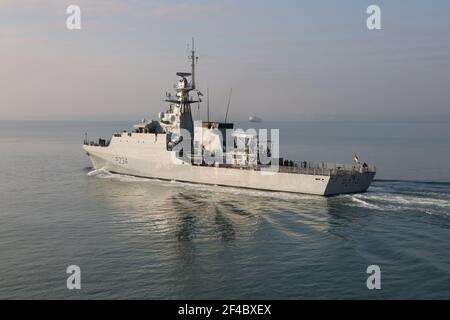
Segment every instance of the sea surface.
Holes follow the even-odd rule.
[[[89,159],[81,149],[85,131],[92,137],[109,138],[112,132],[130,128],[133,122],[0,122],[0,299],[264,299],[450,299],[450,123],[387,123],[297,122],[259,123],[259,127],[280,128],[281,153],[292,160],[350,162],[355,151],[364,162],[377,164],[378,172],[375,181],[366,194],[337,196],[331,198],[195,185],[129,177],[92,170]],[[66,267],[77,264],[81,269],[81,290],[68,290]],[[368,265],[379,265],[381,272],[381,290],[367,290]]]

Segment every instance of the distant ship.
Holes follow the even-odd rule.
[[[261,118],[260,118],[256,116],[250,116],[249,118],[249,122],[260,123],[262,121]]]
[[[340,194],[365,192],[369,187],[375,175],[375,167],[371,165],[350,164],[344,165],[326,163],[298,162],[288,160],[278,157],[270,142],[263,143],[258,135],[240,131],[234,129],[234,124],[208,121],[194,122],[191,111],[191,104],[200,104],[202,93],[197,90],[195,80],[195,66],[198,59],[195,54],[194,43],[192,43],[191,59],[191,72],[178,72],[179,81],[174,86],[175,94],[166,93],[165,100],[169,105],[167,110],[159,113],[159,119],[155,121],[143,121],[135,125],[132,131],[125,131],[114,133],[111,140],[100,139],[96,142],[88,140],[86,135],[83,147],[92,162],[94,169],[104,169],[110,172],[134,176],[192,183],[275,191],[330,196]],[[214,156],[214,161],[205,161],[205,155]],[[182,144],[193,148],[179,149]],[[261,120],[256,117],[251,117],[250,121]],[[183,132],[189,133],[188,138],[184,138]],[[197,97],[193,98],[190,93],[196,93]],[[256,155],[250,150],[259,150]],[[262,159],[271,158],[270,163]]]

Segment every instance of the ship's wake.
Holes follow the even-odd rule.
[[[418,211],[432,215],[434,214],[450,216],[450,189],[444,184],[431,185],[431,184],[405,182],[392,182],[384,181],[382,182],[377,182],[371,187],[367,193],[348,196],[343,196],[351,199],[350,206],[383,211],[399,212],[412,211],[416,212]]]

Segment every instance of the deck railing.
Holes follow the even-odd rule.
[[[291,166],[279,166],[279,172],[290,173],[304,174],[329,176],[334,175],[346,175],[350,174],[359,173],[376,172],[376,167],[373,165],[351,164],[324,163],[320,163],[302,162],[298,163],[296,162]]]
[[[305,162],[301,163],[295,163],[291,166],[279,166],[277,172],[284,173],[298,174],[317,175],[328,176],[345,175],[349,175],[367,173],[372,172],[372,173],[376,172],[376,167],[372,165],[368,165],[364,166],[359,164],[346,164],[324,163],[317,163],[307,162],[305,167]],[[262,165],[251,165],[247,166],[224,164],[219,165],[219,167],[233,168],[237,169],[261,171],[265,170],[270,171],[272,166]]]

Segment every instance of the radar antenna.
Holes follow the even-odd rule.
[[[227,123],[227,119],[230,105],[232,94],[232,89],[231,87],[229,95],[227,108],[225,118],[225,123]]]

